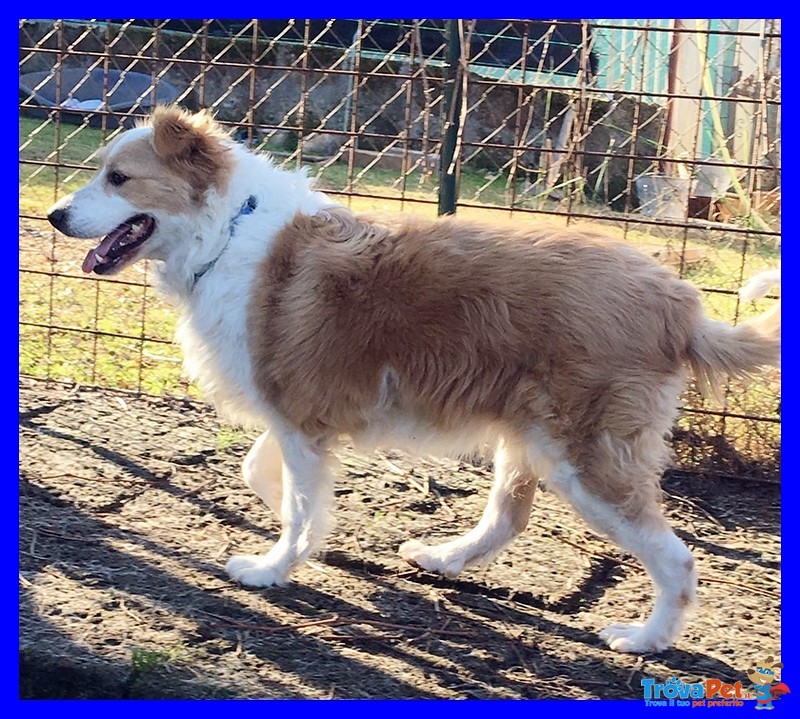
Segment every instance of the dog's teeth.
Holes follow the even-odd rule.
[[[101,263],[105,261],[106,258],[103,256],[97,253],[95,253],[94,256],[96,261]]]

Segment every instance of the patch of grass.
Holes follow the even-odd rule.
[[[426,200],[434,204],[427,206],[413,202],[414,211],[432,217],[436,217],[438,198],[438,179],[435,174],[425,173],[419,168],[408,173],[376,167],[364,168],[354,167],[351,181],[349,174],[349,169],[345,160],[339,164],[310,166],[311,174],[317,177],[321,189],[345,192],[351,189],[363,194],[371,194],[382,200]],[[460,181],[461,200],[475,200],[480,187],[487,186],[479,195],[479,201],[486,206],[499,206],[507,213],[506,204],[509,198],[505,190],[505,176],[498,174],[493,179],[487,180],[487,172],[467,167],[462,169]],[[374,209],[368,199],[352,197],[353,209],[359,211]]]
[[[34,215],[43,215],[47,207],[62,195],[77,189],[89,179],[92,171],[67,167],[53,167],[57,164],[95,167],[94,154],[107,138],[112,136],[108,133],[104,134],[101,130],[82,125],[57,125],[50,120],[21,117],[20,125],[20,209],[23,214]]]
[[[127,698],[135,698],[147,683],[149,674],[159,672],[163,670],[169,671],[170,667],[178,660],[185,657],[187,653],[183,646],[173,646],[164,650],[135,647],[131,648],[131,670],[126,682],[124,694]],[[158,675],[155,680],[161,682],[162,678]]]
[[[50,264],[42,257],[27,258],[20,273],[20,317],[23,322],[20,331],[20,371],[28,375],[70,380],[84,384],[95,384],[157,394],[200,395],[196,390],[188,390],[182,376],[180,350],[172,341],[175,325],[175,312],[149,288],[78,276],[79,266],[85,248],[73,248],[71,242],[59,245],[59,261]],[[24,270],[46,271],[51,268],[67,275],[50,277]],[[120,277],[142,281],[135,268],[128,268]],[[23,235],[22,243],[33,243],[30,237]]]
[[[168,652],[138,648],[131,649],[131,666],[134,674],[141,675],[164,666],[177,656],[175,649]]]
[[[104,141],[104,137],[110,139],[117,131],[106,132],[102,130],[84,125],[57,124],[48,119],[21,117],[19,121],[20,127],[20,158],[28,160],[48,160],[74,164],[90,162],[96,151]]]
[[[251,439],[249,434],[245,431],[241,429],[227,425],[223,425],[219,430],[216,437],[216,445],[217,451],[221,452],[251,444]]]

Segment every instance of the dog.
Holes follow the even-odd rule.
[[[357,448],[393,447],[428,454],[466,453],[489,444],[494,450],[494,480],[483,516],[467,534],[434,547],[412,539],[399,546],[399,554],[412,565],[453,578],[467,567],[490,561],[525,528],[540,477],[594,529],[640,559],[656,587],[655,605],[645,623],[612,624],[599,635],[614,651],[656,653],[673,644],[695,599],[697,576],[692,554],[668,526],[660,507],[660,477],[670,458],[667,441],[690,370],[703,390],[713,395],[727,376],[748,377],[780,360],[779,308],[735,327],[704,317],[698,291],[648,256],[595,230],[541,227],[534,223],[498,224],[463,219],[369,218],[352,212],[318,191],[304,170],[285,170],[231,140],[210,115],[167,106],[158,108],[145,123],[118,136],[101,151],[100,168],[88,184],[49,209],[48,220],[68,237],[103,238],[86,256],[83,271],[108,276],[143,258],[155,260],[158,284],[181,312],[178,334],[188,373],[229,420],[264,430],[242,464],[245,481],[281,520],[281,537],[265,554],[232,556],[225,565],[232,579],[255,588],[280,584],[325,541],[334,494],[334,449],[341,437],[349,437]]]

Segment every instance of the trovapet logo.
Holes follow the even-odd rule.
[[[646,706],[713,707],[733,706],[742,707],[747,702],[755,701],[755,708],[759,710],[770,710],[774,708],[773,702],[790,692],[788,686],[780,681],[780,671],[784,665],[770,657],[753,668],[747,670],[746,674],[748,682],[737,681],[731,684],[719,679],[707,679],[701,682],[685,683],[674,677],[664,682],[659,682],[653,678],[645,678],[640,681]]]
[[[651,678],[641,679],[646,706],[743,706],[746,693],[740,681],[730,685],[717,679],[708,679],[700,683],[684,683],[673,677],[665,683],[660,683]]]

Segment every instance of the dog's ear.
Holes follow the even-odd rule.
[[[150,120],[153,131],[152,136],[152,145],[157,155],[172,166],[191,183],[199,198],[210,185],[222,185],[227,179],[227,168],[225,157],[227,151],[226,134],[209,113],[202,111],[192,114],[176,106],[162,106],[155,109]]]
[[[170,106],[157,108],[151,118],[153,130],[152,143],[157,154],[165,159],[169,159],[186,155],[197,138],[191,120],[191,116],[177,107]]]
[[[211,115],[203,110],[193,115],[176,106],[162,106],[155,109],[151,117],[153,132],[152,142],[156,153],[164,159],[189,158],[192,154],[201,153],[209,147],[217,144],[224,134]]]

